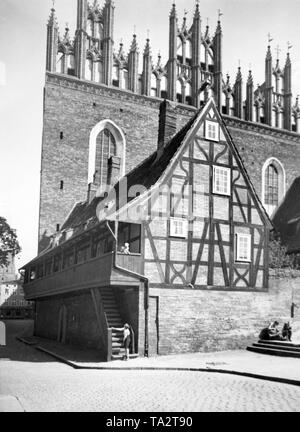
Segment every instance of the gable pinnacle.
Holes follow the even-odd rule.
[[[200,12],[199,5],[199,1],[196,1],[196,6],[194,16],[195,20],[196,19],[200,18]]]
[[[146,43],[144,51],[144,55],[146,56],[150,56],[151,54],[151,50],[150,43],[149,34],[146,40]]]
[[[253,85],[253,81],[252,72],[250,68],[248,77],[247,82],[248,85]]]
[[[268,45],[266,57],[266,60],[272,60],[272,56],[271,49],[270,45]]]
[[[133,34],[133,38],[132,43],[130,48],[130,52],[134,52],[138,51],[137,38],[136,34]]]
[[[54,5],[54,0],[53,3],[53,8],[52,6],[51,11],[48,22],[48,26],[56,26],[54,27],[58,28],[58,24],[55,12]]]
[[[236,78],[236,82],[242,81],[241,67],[239,66],[238,65],[238,70]]]
[[[170,13],[170,17],[176,17],[176,6],[175,1],[172,6],[171,12]]]

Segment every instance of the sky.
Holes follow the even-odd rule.
[[[53,0],[0,0],[0,215],[6,218],[11,226],[16,229],[22,251],[16,261],[19,268],[37,254],[41,151],[42,137],[43,103],[43,89],[45,81],[46,37],[46,26]],[[264,79],[264,61],[270,33],[272,40],[271,45],[274,58],[278,45],[280,64],[284,66],[287,50],[287,42],[291,43],[292,76],[294,97],[300,92],[300,39],[298,34],[300,11],[300,0],[218,0],[200,0],[200,9],[203,26],[209,23],[211,34],[215,31],[219,9],[222,14],[221,19],[223,34],[223,73],[229,73],[233,82],[240,63],[245,83],[250,64],[252,69],[255,84],[262,83]],[[164,62],[167,62],[168,44],[168,23],[172,0],[115,0],[115,44],[117,48],[122,38],[126,52],[128,52],[135,26],[140,50],[144,48],[148,29],[154,62],[160,50]],[[76,0],[55,0],[55,7],[61,35],[67,22],[73,35],[75,31],[76,13]],[[191,23],[196,0],[175,0],[180,25],[185,11],[187,11],[187,23]]]

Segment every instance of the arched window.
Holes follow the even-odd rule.
[[[167,97],[167,78],[164,76],[161,77],[160,90],[160,97],[166,99]]]
[[[95,63],[95,81],[99,83],[102,83],[103,79],[103,63],[101,61],[97,61],[99,62]]]
[[[57,57],[56,71],[59,73],[64,73],[64,53],[62,52],[58,52]]]
[[[113,86],[119,87],[119,70],[118,66],[114,66],[113,69],[112,82]]]
[[[93,61],[90,57],[86,59],[85,77],[86,80],[88,80],[92,81],[93,79]]]
[[[93,21],[90,19],[88,19],[87,22],[87,32],[88,36],[91,36],[92,38],[93,34]]]
[[[67,71],[68,75],[75,75],[75,58],[73,54],[69,54],[67,57]]]
[[[95,38],[97,38],[101,40],[103,39],[103,27],[101,23],[100,22],[96,22],[94,23],[95,29]]]
[[[278,159],[274,158],[269,158],[265,163],[262,170],[262,201],[269,216],[271,216],[282,200],[285,194],[285,174],[284,167]]]
[[[181,81],[177,80],[176,85],[176,89],[177,97],[176,95],[177,102],[182,103],[182,85]]]
[[[123,75],[122,84],[122,88],[126,89],[127,91],[129,88],[129,74],[127,69],[123,69]]]
[[[188,83],[186,83],[185,90],[185,103],[188,105],[192,105],[192,96],[191,85]]]
[[[96,148],[95,169],[93,183],[100,185],[107,183],[108,173],[108,161],[112,156],[116,156],[117,152],[116,141],[114,136],[109,129],[105,129],[98,134],[96,141]]]
[[[178,59],[179,63],[183,63],[183,47],[182,40],[179,38],[177,38],[177,61]]]
[[[277,169],[273,164],[269,164],[265,171],[265,204],[277,206],[278,204],[279,197],[278,196],[278,188],[279,184],[278,173]]]
[[[124,134],[120,128],[115,123],[110,120],[103,120],[96,125],[92,130],[90,135],[89,150],[89,161],[88,184],[93,183],[99,186],[105,186],[114,182],[125,174],[125,162],[126,142]]]
[[[151,96],[156,97],[157,95],[157,79],[155,75],[156,74],[151,74]]]
[[[192,52],[192,47],[191,42],[190,40],[186,40],[186,63],[190,66],[191,66]]]

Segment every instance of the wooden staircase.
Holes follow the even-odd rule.
[[[286,357],[291,357],[300,358],[300,344],[295,344],[291,342],[280,341],[274,340],[275,341],[269,340],[260,340],[256,343],[254,343],[246,348],[249,351],[264,354],[274,355]]]
[[[124,322],[121,317],[117,303],[115,298],[114,291],[108,287],[104,287],[100,289],[101,298],[104,310],[106,317],[108,328],[114,327],[118,328],[122,328],[124,326]],[[112,330],[112,351],[111,360],[119,360],[123,358],[125,354],[125,350],[123,346],[123,332]],[[138,357],[138,354],[130,354],[129,357],[134,358]]]

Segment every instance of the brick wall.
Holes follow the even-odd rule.
[[[90,348],[101,348],[101,342],[92,298],[90,293],[63,297],[52,297],[51,299],[39,300],[36,302],[37,308],[37,312],[35,328],[35,335],[38,336],[48,338],[53,340],[57,340],[59,321],[59,312],[62,305],[66,305],[67,313],[66,340],[66,344],[68,344]]]
[[[249,344],[257,340],[260,330],[272,320],[278,319],[281,326],[286,321],[290,320],[290,311],[293,286],[295,294],[294,300],[300,304],[300,276],[292,280],[271,278],[269,292],[240,292],[178,290],[173,289],[167,290],[151,288],[150,295],[159,296],[159,354],[167,354],[181,352],[196,352],[217,351],[233,349],[244,349]],[[300,329],[300,312],[297,308],[293,325],[294,330]]]
[[[88,172],[89,138],[92,129],[100,120],[109,119],[115,122],[124,132],[127,144],[126,151],[126,173],[143,160],[157,148],[159,107],[161,100],[137,95],[128,92],[82,81],[69,77],[53,74],[47,74],[44,101],[44,120],[41,177],[40,216],[40,251],[43,245],[48,243],[47,237],[56,230],[56,224],[62,224],[75,203],[86,199],[87,193]],[[275,129],[262,125],[253,124],[236,119],[225,117],[226,123],[248,171],[259,196],[261,197],[261,170],[265,160],[272,156],[277,157],[282,163],[286,171],[287,188],[300,173],[297,161],[300,157],[300,135]],[[177,130],[181,129],[196,111],[191,107],[177,106]],[[64,189],[60,190],[60,181],[64,181]],[[63,140],[59,137],[63,131]]]
[[[67,81],[62,77],[56,77],[56,79],[46,83],[44,102],[44,122],[41,177],[40,220],[39,232],[41,237],[48,236],[56,230],[56,224],[61,225],[76,202],[85,200],[87,195],[88,175],[89,139],[90,133],[94,126],[102,120],[109,119],[115,122],[124,132],[126,139],[126,172],[130,170],[156,149],[157,145],[159,102],[146,103],[145,98],[132,95],[125,95],[121,92],[87,84],[83,87],[73,88],[66,84],[77,81]],[[103,89],[101,94],[96,94],[92,91],[97,88]],[[60,190],[60,180],[64,180],[64,189]],[[141,102],[137,110],[137,101]],[[59,138],[63,131],[63,139]]]
[[[279,133],[270,133],[275,130],[258,126],[252,128],[254,130],[244,130],[236,125],[235,127],[229,126],[228,128],[235,143],[249,175],[260,199],[262,194],[261,185],[261,180],[262,168],[265,161],[271,157],[277,158],[283,165],[286,172],[286,190],[290,187],[294,179],[300,175],[299,161],[300,157],[300,136],[294,133],[290,134],[283,131]],[[242,122],[238,125],[243,126]]]

